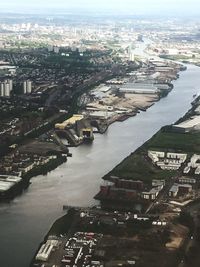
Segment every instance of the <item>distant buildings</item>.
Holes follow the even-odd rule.
[[[128,53],[129,61],[134,62],[135,60],[135,55],[134,50],[132,45],[130,45],[128,49]]]
[[[129,53],[129,61],[134,62],[135,60],[135,53],[131,50]]]
[[[53,49],[54,53],[58,54],[60,50],[59,47],[55,46],[54,47],[54,51]]]
[[[164,188],[165,184],[165,180],[158,180],[154,179],[153,181],[152,179],[152,189],[149,191],[142,192],[141,195],[142,199],[149,200],[155,200],[159,194],[162,189]]]
[[[111,176],[109,182],[107,181],[106,180],[105,184],[100,187],[100,191],[98,195],[97,194],[96,199],[105,199],[115,201],[120,201],[118,200],[125,201],[133,201],[137,199],[138,193],[142,191],[144,187],[144,186],[143,182],[139,180],[135,181],[136,180],[121,179],[117,177],[113,176]]]
[[[17,176],[7,175],[0,175],[0,197],[2,196],[9,191],[16,187],[16,185],[18,185],[22,180],[22,178]]]
[[[187,165],[184,169],[183,173],[186,174],[187,174],[192,170],[194,170],[194,173],[195,175],[199,175],[200,173],[200,155],[194,154],[191,158]]]
[[[58,46],[48,46],[48,52],[53,52],[58,54],[60,50]]]
[[[183,183],[188,184],[195,184],[196,183],[196,179],[183,176],[184,177],[180,177],[178,180],[179,183],[182,183],[185,184]]]
[[[124,85],[118,90],[122,93],[139,94],[157,94],[159,90],[158,90],[156,86],[150,83],[128,83]]]
[[[25,81],[24,80],[23,87],[23,93],[26,94],[30,94],[32,91],[32,82],[29,80]]]
[[[192,190],[192,185],[188,184],[174,184],[169,191],[169,196],[172,197],[176,197],[179,193],[182,194],[187,194],[191,192]]]
[[[5,81],[0,83],[0,97],[10,97],[11,93],[11,92],[13,89],[13,81],[11,80],[5,80]]]

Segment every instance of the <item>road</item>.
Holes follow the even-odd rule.
[[[148,213],[152,210],[155,206],[156,205],[162,201],[166,200],[166,199],[168,195],[168,193],[170,189],[174,183],[174,180],[178,177],[172,177],[170,181],[166,184],[164,188],[159,194],[157,198],[150,204],[145,213],[147,214]]]

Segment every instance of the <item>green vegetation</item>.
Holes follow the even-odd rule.
[[[171,126],[164,127],[158,132],[148,141],[141,147],[125,159],[109,173],[103,178],[107,179],[110,175],[114,175],[123,178],[137,180],[141,180],[149,184],[153,179],[167,179],[178,174],[178,171],[170,171],[162,170],[153,164],[147,155],[148,150],[165,151],[193,154],[191,153],[200,153],[200,132],[190,133],[176,133],[171,131]]]
[[[181,62],[185,64],[193,64],[197,66],[199,66],[200,64],[200,54],[196,55],[195,54],[191,55],[187,55],[189,56],[185,55],[162,55],[159,57],[166,59],[177,61]]]
[[[42,48],[47,46],[47,43],[46,42],[36,41],[29,41],[31,40],[27,41],[26,40],[20,41],[16,41],[15,39],[15,47],[13,47],[13,51],[18,51],[22,49],[23,48]]]
[[[191,153],[200,153],[200,134],[199,132],[193,133],[176,133],[168,130],[167,127],[164,127],[155,135],[144,145],[146,149],[155,149],[161,151],[171,151]]]
[[[171,91],[167,90],[163,90],[159,92],[159,97],[162,98],[166,97],[169,93]]]
[[[81,57],[78,52],[72,54],[71,53],[69,57],[63,56],[59,54],[51,54],[40,63],[45,67],[49,68],[62,69],[73,71],[77,71],[77,69],[81,69],[82,74],[83,73],[88,72],[86,71],[88,68],[92,68],[94,67],[92,63],[88,62],[90,61],[84,57]]]
[[[137,234],[141,234],[146,230],[150,230],[152,226],[152,221],[145,221],[131,220],[126,223],[126,227],[122,227],[120,226],[116,223],[108,224],[104,222],[98,221],[94,222],[92,225],[83,223],[78,224],[78,226],[77,230],[80,231],[87,232],[91,232],[100,233],[106,235],[111,235],[115,237],[120,237],[120,236],[124,237],[128,237],[133,236]]]
[[[175,60],[176,61],[180,61],[189,59],[193,58],[191,56],[179,55],[162,55],[159,57],[166,59]]]
[[[70,209],[67,214],[57,220],[52,226],[47,236],[52,235],[57,235],[64,234],[68,233],[71,228],[74,221],[75,215],[76,215],[76,211],[74,209]]]
[[[129,156],[125,159],[116,167],[108,174],[103,178],[105,178],[109,177],[111,175],[115,175],[119,177],[136,180],[141,180],[147,183],[149,183],[154,179],[166,179],[171,177],[175,175],[176,171],[168,171],[162,170],[153,165],[151,161],[147,158],[146,153],[143,152],[139,150]]]

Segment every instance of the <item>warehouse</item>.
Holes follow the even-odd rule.
[[[173,125],[173,129],[178,132],[182,132],[185,133],[189,132],[193,130],[200,130],[200,116],[194,116],[196,117],[191,117],[191,118],[185,121],[180,123],[180,124]]]
[[[13,176],[9,175],[10,176],[4,175],[0,175],[0,197],[2,197],[6,195],[8,193],[19,184],[22,180],[22,178],[17,176]]]
[[[76,114],[74,115],[70,118],[67,120],[66,120],[62,123],[57,123],[55,126],[56,129],[60,129],[62,130],[67,129],[65,128],[73,125],[78,121],[82,120],[84,117],[83,115]]]
[[[46,262],[49,258],[51,254],[55,249],[56,247],[57,249],[59,245],[59,241],[57,240],[53,240],[53,239],[51,240],[47,240],[47,242],[41,246],[41,247],[36,256],[36,260],[42,261]]]
[[[154,84],[150,83],[127,83],[118,90],[122,93],[126,93],[141,94],[157,94],[159,91],[157,87]]]

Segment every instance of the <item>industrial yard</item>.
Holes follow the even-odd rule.
[[[93,88],[81,96],[78,100],[79,106],[79,114],[73,114],[73,116],[61,123],[55,124],[55,129],[57,134],[65,138],[68,142],[68,146],[77,146],[81,144],[85,141],[91,141],[95,138],[93,133],[104,133],[110,125],[116,121],[122,121],[132,116],[136,116],[138,112],[145,111],[161,98],[167,95],[172,90],[173,86],[172,81],[178,78],[178,74],[181,70],[185,70],[182,65],[160,60],[150,60],[147,62],[142,62],[140,67],[138,66],[138,70],[133,71],[107,81]]]
[[[83,109],[82,113],[87,116],[92,120],[104,120],[107,125],[119,120],[123,120],[131,116],[136,115],[140,110],[144,111],[151,106],[162,97],[167,95],[173,89],[172,81],[178,78],[178,72],[184,69],[182,65],[177,64],[160,60],[148,60],[148,62],[143,62],[141,67],[137,70],[129,73],[124,77],[120,77],[112,79],[90,91],[89,95],[85,95],[85,103],[84,101],[85,108],[81,108]]]
[[[97,209],[83,209],[69,210],[69,213],[55,223],[49,233],[46,240],[41,246],[36,254],[31,266],[78,266],[82,267],[87,266],[105,267],[128,266],[144,266],[148,262],[150,266],[160,266],[161,262],[165,259],[165,266],[175,266],[178,259],[178,254],[177,252],[184,241],[188,233],[188,228],[182,225],[178,221],[175,223],[170,222],[172,217],[177,218],[177,212],[171,212],[171,215],[147,215],[128,212],[107,212]]]
[[[196,199],[200,194],[199,187],[200,161],[200,153],[199,144],[200,136],[198,128],[181,133],[174,128],[174,125],[170,126],[165,126],[148,141],[137,150],[125,159],[109,173],[103,177],[104,181],[100,188],[100,192],[94,198],[100,200],[103,208],[115,209],[120,207],[120,209],[135,210],[137,205],[139,202],[141,206],[140,210],[147,211],[154,206],[159,199],[170,203],[175,206],[183,206]],[[193,103],[191,110],[180,120],[183,121],[194,115],[199,105],[199,97]],[[155,203],[148,207],[150,202]]]
[[[142,267],[148,265],[154,267],[162,265],[166,267],[176,267],[181,261],[190,264],[192,252],[197,260],[196,253],[192,249],[200,246],[196,243],[199,237],[199,220],[195,206],[200,197],[199,168],[200,153],[198,143],[193,151],[193,138],[200,135],[198,130],[182,133],[173,130],[173,125],[163,128],[139,149],[127,158],[112,171],[104,177],[104,181],[100,188],[100,192],[94,197],[100,201],[101,205],[91,208],[62,206],[69,211],[65,216],[56,221],[33,259],[31,266],[69,266],[102,267],[133,266]],[[187,120],[197,107],[199,99],[197,98],[193,103],[192,109],[180,120]],[[187,140],[187,146],[183,146],[183,140]],[[176,141],[176,147],[172,146]],[[168,134],[165,141],[165,134]],[[182,139],[178,137],[182,134]]]

